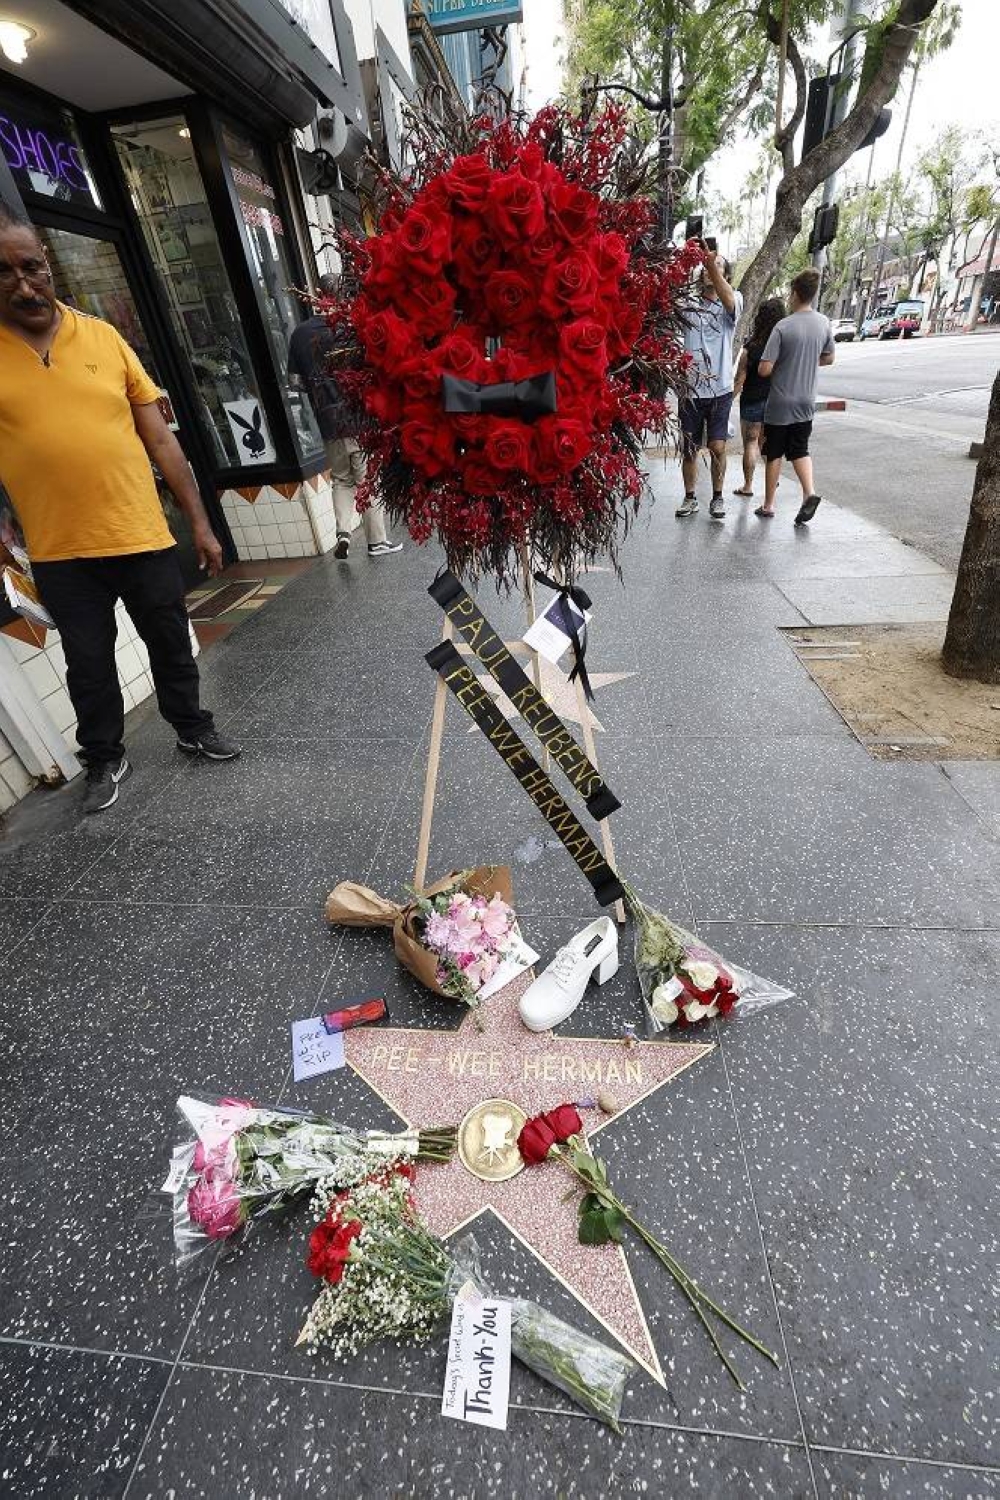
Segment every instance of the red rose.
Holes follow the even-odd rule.
[[[547,1159],[550,1149],[556,1142],[555,1134],[542,1115],[526,1122],[518,1137],[518,1149],[526,1165],[538,1164]]]
[[[509,483],[509,475],[501,472],[491,464],[481,451],[473,449],[465,457],[462,464],[462,477],[464,488],[468,494],[483,497],[493,497]],[[477,428],[482,421],[480,416],[473,418]]]
[[[434,478],[444,473],[453,466],[455,459],[455,444],[453,432],[447,417],[433,408],[415,403],[409,410],[400,428],[400,444],[403,457],[428,478]]]
[[[579,317],[593,312],[596,298],[597,276],[593,262],[583,250],[575,250],[551,263],[545,275],[542,294],[539,305],[542,312],[558,322],[569,316]]]
[[[593,194],[563,179],[551,183],[548,197],[550,218],[555,228],[572,244],[579,244],[591,240],[597,230],[598,200]]]
[[[414,331],[411,326],[390,309],[370,314],[361,308],[356,316],[355,323],[370,363],[393,374],[401,362],[415,351]]]
[[[536,292],[526,277],[516,270],[497,271],[485,284],[485,301],[487,306],[500,328],[505,329],[513,325],[523,324],[535,318],[537,311]]]
[[[470,292],[477,293],[481,291],[483,277],[498,255],[496,242],[479,217],[471,217],[455,224],[453,238],[453,263],[456,277]]]
[[[423,212],[419,202],[406,213],[396,235],[401,255],[412,258],[421,270],[438,270],[451,255],[451,218],[445,214]]]
[[[596,377],[603,373],[608,361],[605,327],[592,317],[576,320],[563,326],[560,337],[560,345],[563,363],[571,369],[585,376]]]
[[[402,399],[395,386],[379,385],[370,387],[364,394],[364,405],[368,412],[383,426],[393,426],[398,423],[402,415]]]
[[[536,459],[536,471],[540,482],[548,483],[560,475],[571,472],[589,453],[593,445],[591,437],[584,423],[580,420],[555,417],[547,417],[540,420],[533,429]]]
[[[414,283],[408,293],[408,309],[415,328],[422,338],[430,338],[444,333],[452,327],[456,294],[455,289],[441,276],[433,274]]]
[[[361,1233],[362,1225],[355,1219],[345,1226],[340,1226],[327,1220],[316,1226],[310,1237],[307,1258],[307,1265],[312,1274],[337,1285],[343,1277],[345,1267],[349,1259],[351,1242]]]
[[[642,332],[643,316],[642,310],[624,303],[619,305],[612,319],[612,327],[608,341],[610,353],[614,358],[625,357],[631,353]]]
[[[441,182],[453,204],[471,212],[481,210],[486,202],[494,174],[484,156],[477,153],[457,158],[448,172],[444,174]]]
[[[545,226],[544,201],[539,187],[516,169],[496,176],[491,192],[489,203],[492,219],[500,238],[510,245],[525,244]]]
[[[369,264],[363,276],[364,296],[382,305],[403,295],[405,268],[401,258],[398,240],[394,234],[381,233],[365,243]]]
[[[556,1141],[561,1143],[582,1132],[582,1120],[576,1108],[569,1104],[562,1104],[552,1111],[546,1113],[543,1118],[555,1135]]]
[[[522,248],[525,259],[536,268],[546,267],[555,257],[565,249],[564,242],[558,238],[550,227],[546,226],[526,244]]]
[[[488,430],[485,445],[486,460],[498,470],[524,472],[528,468],[531,452],[530,432],[524,423],[513,419],[488,419]]]
[[[459,324],[438,346],[436,352],[436,362],[441,371],[469,380],[483,381],[487,372],[487,364],[483,348],[483,342],[476,331],[466,324]]]
[[[629,263],[629,252],[626,242],[620,234],[611,233],[598,236],[589,247],[597,271],[598,281],[602,291],[608,290],[616,292],[620,286],[622,277]]]
[[[401,363],[394,377],[402,386],[408,400],[435,402],[440,396],[441,368],[436,354],[423,353]]]

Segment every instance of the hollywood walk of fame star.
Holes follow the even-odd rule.
[[[541,659],[541,692],[549,706],[564,722],[581,723],[580,710],[575,685],[555,666]],[[506,719],[512,723],[521,716],[519,712],[494,679],[487,674],[480,674],[480,679],[485,689],[497,702]],[[614,685],[638,675],[634,672],[604,673],[596,672],[590,674],[591,685],[595,693],[602,688]],[[604,727],[589,705],[587,709],[591,728],[604,733]],[[481,733],[474,722],[469,727],[468,734]],[[527,669],[533,682],[533,671]]]
[[[357,1029],[346,1036],[346,1063],[411,1127],[430,1126],[448,1118],[458,1124],[471,1107],[491,1098],[509,1098],[529,1115],[600,1092],[612,1095],[618,1107],[609,1117],[585,1110],[584,1123],[588,1138],[712,1050],[712,1044],[644,1043],[528,1032],[519,1018],[516,1002],[531,981],[531,973],[519,977],[483,1006],[481,1030],[470,1012],[455,1032],[379,1027]],[[446,1165],[422,1164],[418,1176],[418,1200],[422,1215],[436,1234],[449,1236],[489,1209],[532,1251],[653,1377],[663,1383],[662,1373],[623,1249],[619,1245],[581,1246],[577,1236],[577,1200],[564,1201],[569,1174],[555,1161],[531,1167],[504,1181],[485,1181],[473,1176],[457,1157]]]

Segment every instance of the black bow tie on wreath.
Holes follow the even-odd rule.
[[[485,415],[517,419],[530,423],[543,416],[554,414],[557,409],[555,372],[548,371],[522,380],[488,384],[468,380],[445,373],[442,377],[443,408],[447,413]]]
[[[587,642],[586,611],[592,607],[592,599],[582,588],[557,582],[543,571],[535,571],[534,576],[535,582],[558,592],[560,606],[555,622],[563,626],[570,638],[574,653],[574,666],[569,676],[569,681],[574,682],[578,676],[587,702],[594,702],[594,695],[585,661]],[[577,614],[572,605],[576,605],[583,618],[578,623]]]

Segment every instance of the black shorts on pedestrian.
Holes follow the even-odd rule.
[[[731,391],[713,397],[684,399],[680,405],[679,416],[682,433],[684,457],[693,458],[703,444],[715,441],[725,442],[728,438],[733,395]]]
[[[809,441],[812,429],[812,420],[807,420],[784,425],[772,425],[765,422],[763,449],[765,458],[769,461],[786,458],[791,461],[807,457],[809,453]]]

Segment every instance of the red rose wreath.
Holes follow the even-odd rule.
[[[363,412],[358,440],[369,461],[359,507],[378,497],[419,543],[437,533],[453,571],[511,581],[520,569],[525,547],[570,576],[577,565],[613,549],[642,495],[641,445],[668,427],[667,393],[684,386],[687,367],[675,301],[701,254],[692,246],[678,253],[656,242],[654,205],[629,189],[631,156],[625,112],[613,106],[587,122],[551,106],[526,123],[485,117],[467,123],[453,151],[422,133],[417,109],[414,136],[417,164],[412,179],[391,188],[371,238],[342,234],[345,259],[344,296],[328,313],[340,333],[337,379]],[[445,376],[483,408],[445,410]],[[543,385],[548,400],[531,406]]]

